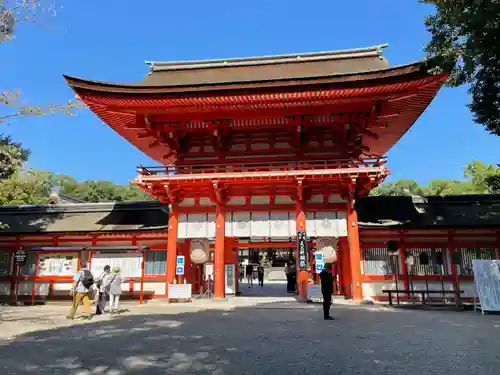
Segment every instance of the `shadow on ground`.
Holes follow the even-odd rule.
[[[18,335],[14,340],[0,342],[0,363],[4,374],[94,374],[120,375],[127,374],[153,375],[158,374],[273,374],[421,374],[425,373],[491,375],[499,373],[500,321],[498,317],[482,316],[471,313],[408,311],[391,310],[376,306],[335,306],[332,311],[338,320],[331,322],[321,320],[320,307],[295,303],[290,301],[235,308],[186,312],[163,305],[147,306],[135,315],[123,315],[104,320]]]

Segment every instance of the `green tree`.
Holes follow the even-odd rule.
[[[64,191],[68,194],[82,199],[88,202],[112,202],[110,201],[125,202],[147,200],[152,199],[150,195],[140,190],[136,187],[132,185],[116,185],[109,181],[93,180],[89,181],[86,181],[77,185],[72,191],[68,190]]]
[[[485,164],[476,160],[474,160],[466,166],[464,170],[464,177],[469,179],[472,183],[477,193],[486,193],[490,192],[487,182],[488,177],[495,173],[496,167],[490,164]]]
[[[11,177],[0,181],[0,205],[37,204],[46,204],[52,190],[56,186],[60,188],[59,192],[79,198],[89,202],[129,202],[147,200],[153,199],[150,195],[140,190],[135,185],[116,185],[108,181],[86,181],[79,184],[73,177],[62,174],[55,175],[48,172],[33,170],[27,170],[14,173]]]
[[[472,101],[469,107],[474,115],[474,121],[484,126],[488,131],[500,136],[500,0],[418,0],[423,3],[435,5],[435,13],[425,18],[426,29],[431,33],[431,39],[425,50],[437,65],[434,70],[436,73],[451,72],[448,82],[449,85],[455,87],[466,83],[470,85],[470,92],[472,96]]]
[[[473,185],[475,186],[478,193],[500,193],[500,170],[499,166],[494,165],[490,164],[485,164],[479,161],[475,160],[468,165],[467,165],[464,171],[464,176],[470,179]]]
[[[490,172],[486,179],[486,185],[487,185],[490,192],[500,194],[500,168],[497,167],[494,172]]]
[[[394,183],[390,182],[383,183],[378,187],[372,190],[370,195],[375,196],[402,196],[423,195],[423,191],[416,181],[408,179],[401,179]]]
[[[0,205],[44,204],[47,200],[53,185],[53,177],[51,173],[47,172],[32,170],[25,170],[17,173],[10,178],[0,181]]]
[[[58,187],[60,188],[59,193],[70,195],[75,195],[74,193],[75,189],[79,186],[78,181],[74,178],[68,175],[62,174],[58,174],[54,176],[53,181],[54,186]]]
[[[400,196],[423,195],[427,196],[438,195],[486,194],[491,193],[500,193],[500,167],[474,160],[464,168],[464,176],[465,180],[460,181],[456,180],[433,180],[424,186],[419,186],[415,181],[405,179],[394,182],[387,182],[372,190],[370,196]]]
[[[422,188],[424,195],[451,195],[472,194],[477,193],[475,186],[469,181],[445,180],[431,180],[427,185]]]
[[[0,180],[11,177],[20,170],[29,157],[29,150],[23,148],[21,143],[13,141],[10,137],[0,135]]]

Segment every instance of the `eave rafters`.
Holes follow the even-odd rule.
[[[87,90],[80,95],[85,103],[116,131],[160,163],[175,163],[179,160],[184,160],[184,155],[198,134],[208,131],[214,151],[224,158],[233,134],[252,131],[252,126],[238,128],[237,121],[244,122],[250,119],[280,116],[284,118],[296,117],[290,128],[296,153],[314,137],[323,132],[327,138],[335,140],[337,147],[346,146],[339,153],[351,157],[383,155],[388,150],[420,115],[435,95],[445,77],[439,76],[428,76],[414,81],[396,81],[386,84],[331,90],[320,89],[309,91],[274,94],[267,93],[253,94],[194,96],[185,95],[181,97],[142,96],[138,97],[93,93]],[[270,123],[265,125],[255,124],[254,131],[266,131],[270,133],[280,126]],[[231,122],[226,135],[217,123],[222,120]],[[336,108],[347,107],[358,108],[343,114]],[[150,122],[147,126],[145,115]]]

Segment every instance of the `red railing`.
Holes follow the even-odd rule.
[[[263,163],[253,162],[241,164],[203,164],[185,166],[183,165],[157,166],[150,167],[138,166],[137,169],[139,174],[143,176],[172,175],[183,175],[202,174],[246,172],[275,172],[301,170],[316,170],[339,169],[354,168],[358,169],[375,168],[383,167],[386,163],[386,158],[372,159],[346,160],[322,160],[302,162],[303,161],[293,162],[276,162],[261,164]]]

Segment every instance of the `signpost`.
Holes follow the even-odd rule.
[[[297,232],[297,238],[298,260],[298,265],[299,271],[302,270],[308,270],[308,259],[307,240],[307,236],[305,231],[301,231]]]
[[[176,261],[176,275],[184,275],[185,261],[185,257],[183,256],[177,256]]]
[[[319,275],[324,268],[325,262],[324,258],[324,254],[321,252],[315,252],[314,256],[315,258],[315,270]]]
[[[14,300],[15,305],[18,305],[19,279],[21,269],[21,267],[25,265],[27,261],[27,252],[21,247],[15,252],[14,256],[14,260],[16,268],[16,273]]]

